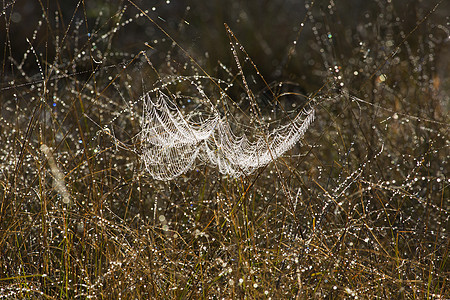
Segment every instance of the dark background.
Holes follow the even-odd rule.
[[[407,39],[413,49],[419,49],[424,41],[417,37],[430,28],[435,40],[440,40],[435,59],[443,62],[437,64],[440,76],[448,72],[448,35],[442,28],[448,28],[449,3],[442,0],[437,9],[428,16],[426,22],[415,28],[418,23],[428,14],[439,1],[392,1],[388,7],[386,1],[342,1],[336,4],[332,1],[317,1],[307,11],[304,1],[173,1],[168,4],[162,1],[134,1],[140,9],[149,11],[148,15],[208,71],[214,75],[219,60],[231,68],[234,64],[224,23],[228,24],[268,82],[279,81],[293,81],[303,86],[309,93],[323,85],[323,79],[317,72],[327,72],[323,59],[317,50],[330,46],[326,51],[329,64],[343,66],[360,51],[362,41],[372,53],[381,51],[388,57],[396,47],[385,48],[382,42],[389,39],[395,47],[411,32]],[[68,47],[74,42],[75,32],[79,41],[86,41],[88,31],[108,32],[116,22],[132,18],[139,12],[132,4],[124,1],[15,1],[7,4],[3,10],[0,25],[0,56],[2,60],[2,87],[6,85],[5,78],[10,79],[14,68],[10,66],[9,55],[19,61],[30,45],[27,40],[31,40],[36,29],[37,38],[32,43],[37,53],[45,54],[45,60],[51,61],[57,49],[51,45],[57,35],[64,37]],[[172,59],[183,65],[187,59],[170,45],[171,41],[148,19],[141,17],[119,30],[112,38],[110,50],[134,54],[147,49],[144,43],[148,42],[153,46],[152,61],[156,66],[162,65],[167,58],[168,51],[172,51]],[[31,58],[22,66],[27,73],[37,71],[36,63]],[[295,55],[288,56],[295,40]],[[332,39],[324,38],[328,33],[332,33]],[[375,63],[382,63],[380,55]],[[409,55],[401,51],[400,57]],[[319,32],[314,35],[313,26]],[[56,21],[57,11],[61,17]],[[44,25],[38,26],[40,19]],[[122,9],[124,14],[119,18]]]

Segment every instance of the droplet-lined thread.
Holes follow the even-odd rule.
[[[142,144],[142,160],[145,168],[156,180],[171,180],[194,168],[198,161],[217,167],[220,173],[234,177],[238,177],[250,175],[257,169],[265,166],[281,156],[299,142],[314,119],[315,113],[313,106],[306,107],[287,124],[281,126],[270,132],[257,134],[254,142],[249,140],[245,135],[238,136],[233,133],[227,120],[216,113],[197,122],[193,121],[189,118],[184,116],[173,101],[163,93],[159,93],[158,99],[154,102],[147,93],[143,97],[144,109],[141,124],[140,140]]]

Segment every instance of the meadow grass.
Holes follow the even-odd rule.
[[[372,299],[450,299],[449,278],[449,90],[449,5],[442,0],[435,3],[372,0],[341,3],[334,1],[229,1],[225,7],[221,1],[157,2],[149,6],[145,1],[40,1],[4,0],[0,16],[1,67],[0,96],[0,299],[8,299]],[[229,121],[235,133],[249,136],[288,123],[313,98],[316,117],[301,141],[280,158],[246,176],[233,178],[200,161],[185,174],[168,181],[154,180],[142,164],[143,94],[156,97],[160,91],[170,95],[182,112],[198,119],[212,105]]]

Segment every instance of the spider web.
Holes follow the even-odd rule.
[[[194,168],[198,161],[217,167],[220,173],[233,177],[238,177],[250,175],[257,169],[265,166],[281,156],[299,142],[314,119],[315,111],[311,105],[301,110],[288,124],[282,125],[270,132],[256,132],[254,141],[249,140],[246,135],[237,135],[233,132],[227,119],[215,112],[206,117],[202,117],[199,121],[194,121],[189,116],[185,116],[176,105],[166,94],[159,92],[157,99],[153,102],[149,93],[143,96],[144,107],[141,127],[140,140],[142,144],[142,160],[145,168],[156,180],[171,180]]]

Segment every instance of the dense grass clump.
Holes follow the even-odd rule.
[[[147,1],[65,1],[3,0],[0,16],[0,299],[100,298],[105,299],[314,299],[449,299],[449,189],[450,125],[449,78],[450,8],[446,1],[266,1],[187,1],[157,1],[149,7]],[[300,142],[272,162],[251,172],[236,172],[239,176],[228,175],[199,157],[189,170],[166,181],[152,177],[142,160],[152,147],[142,129],[148,123],[143,94],[155,99],[163,92],[192,124],[201,123],[214,113],[227,122],[235,136],[246,135],[251,143],[282,126],[290,126],[303,109],[313,108],[316,116]],[[166,151],[163,146],[150,155]]]

